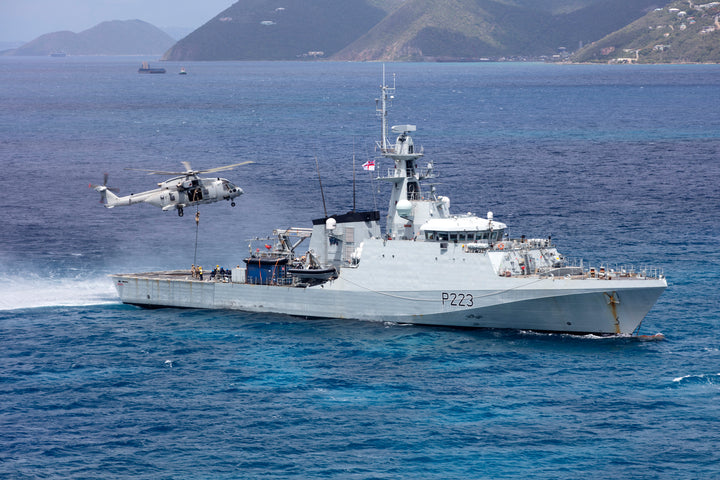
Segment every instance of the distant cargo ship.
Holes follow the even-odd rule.
[[[149,62],[143,62],[141,66],[138,70],[138,73],[162,74],[166,73],[166,69],[164,68],[151,68],[148,63]]]

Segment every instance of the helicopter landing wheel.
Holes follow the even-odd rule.
[[[236,204],[233,200],[233,202],[231,202],[231,206],[234,207],[236,206]]]
[[[178,208],[178,216],[181,217],[184,215],[184,212],[182,208]]]

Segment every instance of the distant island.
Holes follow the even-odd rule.
[[[33,56],[64,55],[161,55],[175,43],[174,39],[158,28],[146,22],[139,20],[120,21],[116,20],[101,23],[87,30],[77,33],[63,31],[45,34],[19,47],[0,52],[4,55]]]

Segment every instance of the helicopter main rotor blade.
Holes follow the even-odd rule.
[[[162,171],[145,169],[129,168],[125,168],[125,170],[145,172],[150,175],[184,175],[188,174],[188,172],[182,171],[183,172],[173,171]]]
[[[139,171],[146,172],[151,175],[175,175],[196,176],[200,174],[217,172],[232,169],[239,166],[254,163],[253,161],[247,161],[235,164],[229,165],[203,170],[192,170],[189,162],[183,160],[182,164],[188,169],[185,171],[165,171],[145,169],[131,168],[128,167],[124,170]]]
[[[197,171],[198,174],[210,173],[227,170],[233,169],[233,168],[244,165],[254,163],[253,161],[246,161],[239,163],[225,166],[217,167],[209,169]]]

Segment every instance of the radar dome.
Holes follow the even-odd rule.
[[[396,209],[399,216],[403,218],[409,218],[412,214],[412,203],[408,200],[404,199],[397,202]]]

